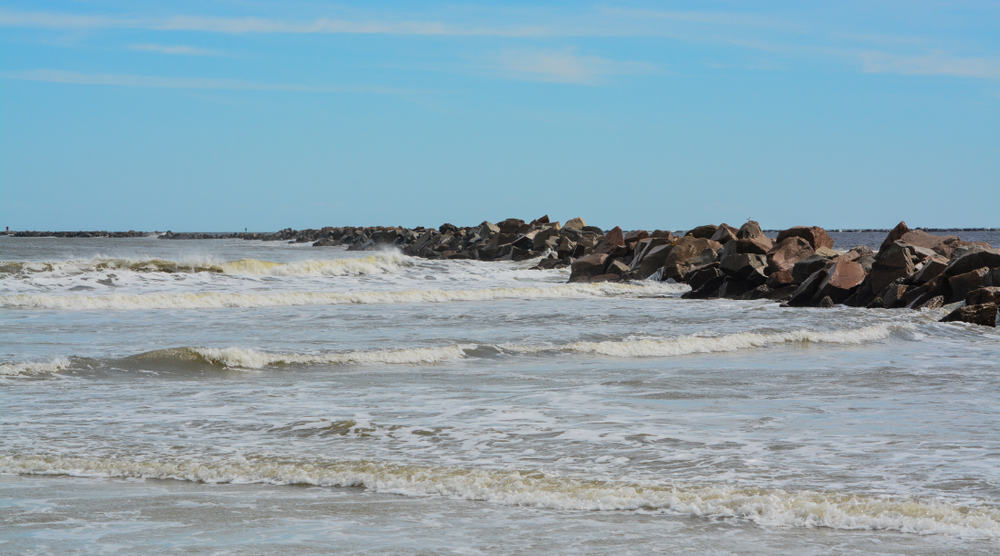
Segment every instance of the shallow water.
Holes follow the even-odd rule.
[[[993,329],[937,322],[942,310],[788,309],[766,301],[683,300],[677,284],[567,285],[565,270],[531,271],[527,262],[428,261],[399,255],[236,240],[176,241],[0,237],[0,552],[149,552],[155,550],[222,552],[607,552],[908,553],[995,552],[1000,544],[1000,333]]]

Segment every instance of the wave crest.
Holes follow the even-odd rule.
[[[570,478],[535,471],[448,467],[361,461],[298,460],[256,457],[219,460],[179,459],[166,460],[95,457],[0,455],[0,472],[33,475],[65,475],[78,477],[164,479],[210,483],[257,483],[279,485],[309,485],[329,487],[359,487],[376,492],[413,496],[438,496],[490,502],[505,505],[581,511],[608,510],[651,510],[710,518],[736,518],[767,526],[822,527],[850,530],[887,530],[924,534],[932,533],[991,538],[1000,537],[1000,510],[986,505],[961,505],[948,502],[862,494],[721,485],[650,484]]]
[[[516,287],[452,290],[431,289],[425,290],[342,292],[297,292],[251,293],[221,292],[82,295],[17,294],[0,296],[0,307],[16,309],[103,310],[186,309],[320,305],[423,303],[437,303],[463,301],[487,301],[513,299],[580,298],[625,295],[673,295],[689,290],[686,285],[663,283],[628,284],[624,283],[597,283],[593,284],[564,284],[547,287]]]
[[[56,373],[69,367],[70,361],[65,358],[55,358],[47,361],[19,362],[4,363],[0,364],[0,376],[32,376]]]
[[[390,273],[413,264],[412,259],[397,252],[386,251],[358,258],[314,259],[282,263],[249,258],[220,263],[175,261],[156,258],[141,259],[119,258],[98,258],[86,260],[75,260],[44,262],[14,261],[0,261],[0,275],[55,273],[70,275],[92,272],[119,271],[175,273],[198,273],[203,272],[245,276],[351,276]]]

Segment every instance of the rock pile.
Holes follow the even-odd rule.
[[[228,234],[224,237],[301,242],[312,242],[316,246],[345,245],[352,251],[392,246],[409,255],[434,259],[521,260],[540,258],[537,268],[571,267],[570,282],[587,282],[655,279],[689,283],[692,289],[685,298],[773,299],[794,306],[824,307],[836,304],[883,308],[923,308],[965,302],[943,320],[957,320],[995,326],[1000,288],[1000,251],[988,245],[911,229],[902,221],[889,232],[877,252],[863,246],[835,252],[833,238],[822,228],[799,226],[779,231],[773,239],[764,233],[757,222],[750,220],[737,229],[727,224],[698,226],[679,236],[669,231],[624,231],[618,227],[605,231],[576,217],[561,224],[544,216],[529,222],[513,218],[466,228],[443,223],[439,228],[367,227],[343,227],[301,230],[286,229],[272,234]],[[223,236],[208,234],[175,234],[166,232],[164,240]]]

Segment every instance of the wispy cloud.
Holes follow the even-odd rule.
[[[966,57],[959,57],[938,53],[923,55],[899,55],[882,52],[866,52],[861,55],[864,71],[868,73],[908,75],[945,76],[992,79],[1000,77],[1000,58]]]
[[[530,37],[547,36],[553,34],[552,30],[537,26],[522,26],[500,27],[450,24],[436,21],[356,21],[327,18],[299,21],[253,17],[226,17],[172,16],[160,18],[142,18],[107,16],[86,16],[47,12],[24,12],[0,10],[0,26],[63,29],[140,29],[151,30],[208,32],[234,34],[362,34],[385,35]]]
[[[607,12],[612,14],[647,19],[653,19],[676,22],[739,27],[751,27],[769,29],[780,29],[790,31],[803,31],[807,28],[800,23],[789,21],[772,16],[736,12],[714,11],[672,11],[620,8],[608,8]]]
[[[144,44],[133,44],[128,47],[131,50],[152,52],[171,55],[206,56],[219,56],[223,54],[220,51],[185,45]]]
[[[279,83],[267,83],[223,78],[173,77],[125,74],[86,73],[73,71],[44,69],[34,69],[0,74],[4,79],[78,85],[171,89],[258,91],[315,93],[359,93],[404,94],[414,92],[374,86],[346,86],[314,85]]]
[[[532,81],[595,85],[603,82],[606,77],[614,75],[651,73],[656,71],[656,66],[648,63],[631,61],[622,61],[596,56],[579,55],[569,51],[527,50],[507,50],[499,54],[496,59],[500,73],[509,78]]]

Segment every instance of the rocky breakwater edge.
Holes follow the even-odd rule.
[[[955,304],[955,309],[942,319],[996,327],[1000,300],[1000,251],[986,243],[963,241],[956,236],[936,235],[900,223],[888,233],[877,252],[863,245],[846,251],[833,250],[834,240],[822,227],[798,226],[779,231],[774,239],[766,235],[757,222],[750,220],[737,229],[727,224],[699,226],[680,235],[670,231],[622,230],[619,226],[605,231],[576,217],[561,224],[544,216],[529,222],[513,218],[466,228],[443,223],[439,228],[367,227],[330,227],[302,230],[285,229],[275,233],[209,234],[164,233],[160,239],[198,239],[220,237],[312,243],[315,247],[346,246],[350,250],[367,250],[394,246],[407,255],[433,259],[522,260],[540,258],[537,268],[571,267],[570,282],[649,280],[670,280],[691,285],[684,298],[768,299],[798,307],[829,307],[837,304],[873,308],[935,308]]]

